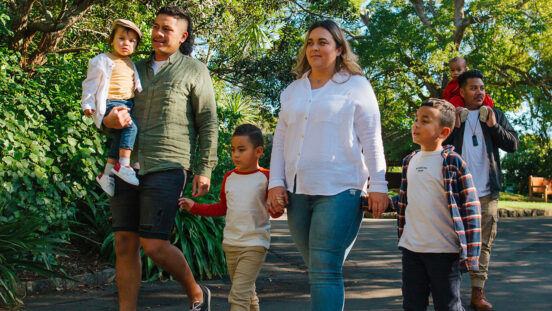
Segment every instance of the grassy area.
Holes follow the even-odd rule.
[[[510,208],[533,209],[552,209],[552,203],[548,203],[540,202],[529,201],[528,197],[523,195],[507,193],[505,192],[501,192],[499,202],[499,208]]]
[[[506,201],[510,201],[525,202],[529,201],[529,198],[526,196],[519,194],[514,194],[505,192],[501,192],[500,195],[500,200]]]
[[[530,209],[552,209],[552,203],[536,202],[511,201],[508,201],[499,199],[498,206],[500,208],[509,208]]]
[[[532,209],[552,209],[552,203],[548,203],[540,202],[529,201],[528,197],[523,195],[501,192],[500,194],[499,205],[498,203],[499,208],[509,208]]]

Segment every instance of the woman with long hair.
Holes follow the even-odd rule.
[[[311,290],[311,310],[322,311],[338,311],[344,308],[344,288],[342,274],[342,267],[359,231],[363,213],[360,207],[360,195],[367,187],[369,177],[369,207],[378,217],[387,205],[387,183],[384,178],[386,169],[381,136],[380,113],[375,95],[341,29],[332,20],[315,22],[310,28],[297,58],[297,65],[293,70],[298,78],[281,93],[281,109],[274,137],[270,167],[271,171],[267,203],[272,212],[279,212],[287,205],[289,228],[294,241],[308,267]]]

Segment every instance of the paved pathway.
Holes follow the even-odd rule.
[[[552,217],[519,218],[501,219],[499,223],[499,233],[495,243],[491,265],[491,277],[486,285],[487,294],[498,311],[511,311],[528,310],[547,311],[552,309]],[[392,220],[376,220],[366,219],[356,243],[344,268],[344,275],[346,290],[346,301],[345,310],[401,310],[401,271],[400,254],[396,246],[396,222]],[[275,220],[273,224],[272,247],[257,283],[262,311],[295,311],[310,310],[307,274],[299,256],[290,238],[285,220]],[[116,289],[112,284],[102,288],[94,288],[26,298],[24,310],[51,311],[91,311],[116,310]],[[186,310],[187,300],[176,282],[154,282],[143,284],[140,294],[139,310],[159,310],[163,311]],[[229,311],[226,297],[231,285],[227,279],[207,281],[213,293],[212,311]],[[462,297],[465,304],[469,303],[469,277],[464,275]]]

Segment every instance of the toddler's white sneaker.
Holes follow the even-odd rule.
[[[460,119],[461,123],[465,122],[467,119],[469,114],[469,110],[465,108],[460,112]]]
[[[96,177],[96,181],[98,182],[102,189],[104,191],[110,196],[114,196],[115,185],[114,176],[110,174],[105,174],[103,173]]]
[[[132,185],[138,186],[139,185],[139,181],[134,170],[129,166],[121,166],[118,162],[112,170],[113,173],[124,181]]]
[[[485,106],[481,106],[479,109],[479,120],[482,122],[486,122],[488,118],[489,114],[488,108]]]

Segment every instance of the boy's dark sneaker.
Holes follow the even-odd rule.
[[[211,297],[211,293],[209,289],[205,286],[201,285],[199,285],[202,290],[203,294],[203,304],[198,301],[194,301],[190,310],[191,311],[211,311],[210,304]]]

